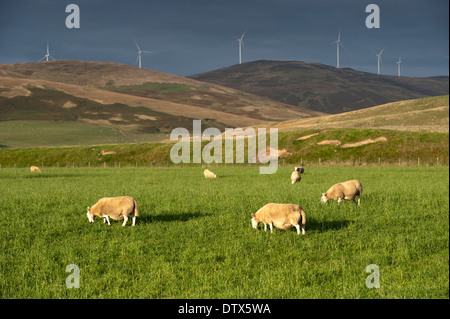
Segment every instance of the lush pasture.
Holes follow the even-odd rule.
[[[212,180],[203,179],[202,168],[61,168],[45,169],[42,174],[32,174],[26,169],[0,169],[0,298],[449,298],[449,167],[307,167],[300,183],[291,186],[289,179],[291,168],[279,168],[275,175],[260,175],[257,168],[213,168],[219,178]],[[285,231],[274,228],[274,234],[251,228],[250,214],[269,202],[298,203],[307,211],[306,236],[297,235],[295,229]],[[110,227],[98,220],[90,225],[86,216],[86,206],[94,204],[101,196],[131,195],[138,200],[140,214],[135,227],[114,221]],[[352,202],[320,204],[320,194],[335,182],[359,178],[364,186],[360,208]],[[370,264],[377,264],[380,270],[380,288],[367,289],[365,268]],[[75,263],[80,269],[80,288],[66,289],[66,267]]]

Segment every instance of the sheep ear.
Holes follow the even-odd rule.
[[[251,216],[254,217],[255,217],[254,213],[252,213]]]

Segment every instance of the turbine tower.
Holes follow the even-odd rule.
[[[44,60],[45,58],[47,63],[48,60],[49,62],[49,58],[54,59],[52,60],[56,60],[50,55],[49,50],[49,46],[48,41],[47,39],[47,44],[46,53],[43,58],[39,60],[39,62]]]
[[[399,61],[396,62],[398,66],[398,76],[399,78],[401,74],[400,71],[400,66],[402,62],[401,61],[401,57],[399,57]]]
[[[339,49],[341,45],[344,46],[341,43],[340,37],[341,31],[339,31],[338,36],[338,40],[333,42],[336,43],[337,49],[337,68],[340,68],[340,58]]]
[[[138,67],[141,68],[141,54],[144,53],[153,53],[150,51],[141,50],[136,40],[134,40],[136,46],[138,50],[138,56],[136,62],[138,62]]]
[[[378,58],[378,74],[380,74],[380,62],[382,65],[382,60],[381,56],[382,52],[386,49],[384,48],[377,54],[376,55]]]
[[[243,63],[242,62],[241,56],[242,56],[241,52],[242,50],[243,42],[243,38],[246,32],[246,30],[238,40],[237,38],[237,40],[239,44],[239,64]]]

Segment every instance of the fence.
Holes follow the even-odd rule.
[[[442,159],[438,157],[422,159],[418,157],[416,158],[393,158],[385,159],[379,158],[376,160],[369,160],[361,158],[342,160],[335,159],[329,160],[323,160],[322,158],[312,159],[301,159],[296,162],[289,161],[284,158],[280,158],[278,162],[278,167],[305,166],[449,166],[449,158]],[[96,168],[149,167],[194,167],[199,166],[218,167],[222,166],[229,167],[261,166],[267,164],[255,163],[214,163],[210,164],[204,163],[187,163],[174,164],[170,162],[161,163],[159,162],[129,162],[123,163],[119,161],[109,162],[68,162],[62,163],[58,162],[49,164],[44,162],[40,163],[40,169],[47,168]],[[0,162],[0,169],[5,168],[28,168],[39,163],[28,163],[25,165],[12,164],[3,166]]]

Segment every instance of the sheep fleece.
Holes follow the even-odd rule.
[[[115,220],[123,220],[123,215],[128,216],[133,214],[134,211],[135,216],[139,216],[137,208],[137,204],[136,200],[132,197],[128,196],[122,196],[118,197],[106,197],[99,199],[97,203],[90,208],[90,212],[94,215],[102,216],[107,215]]]

